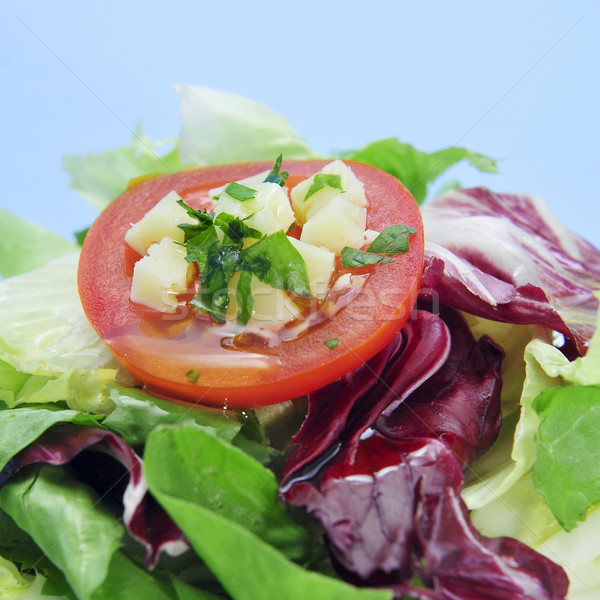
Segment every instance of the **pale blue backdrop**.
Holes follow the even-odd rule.
[[[383,1],[221,2],[134,2],[3,1],[0,7],[0,114],[2,119],[0,204],[66,236],[88,225],[96,213],[71,192],[60,162],[63,154],[100,151],[128,143],[137,123],[155,140],[179,135],[178,98],[171,86],[175,83],[201,84],[249,96],[280,112],[319,151],[354,148],[381,137],[397,136],[427,151],[458,144],[500,158],[502,175],[484,175],[462,166],[450,173],[467,185],[484,184],[498,191],[531,193],[542,196],[570,227],[600,246],[598,187],[600,130],[598,116],[600,10],[595,2],[423,2]]]

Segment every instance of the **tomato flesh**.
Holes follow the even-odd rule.
[[[413,227],[418,232],[410,237],[410,251],[396,257],[392,263],[370,267],[366,282],[358,296],[331,318],[325,319],[293,338],[267,343],[261,338],[249,336],[236,337],[230,325],[212,323],[208,317],[196,314],[183,303],[176,314],[163,314],[133,303],[129,299],[133,265],[139,257],[124,241],[126,231],[170,191],[175,190],[194,208],[211,208],[209,189],[270,169],[270,163],[246,163],[191,169],[143,180],[127,190],[105,209],[90,229],[82,249],[78,274],[78,288],[84,310],[92,326],[103,339],[117,359],[135,378],[150,390],[175,400],[235,408],[250,408],[289,400],[318,389],[357,367],[390,342],[408,318],[418,292],[423,262],[423,230],[420,212],[412,196],[397,179],[373,167],[347,161],[354,173],[364,184],[368,202],[367,228],[377,231],[398,223]],[[290,172],[289,187],[319,171],[329,161],[286,161],[281,168]],[[324,342],[339,338],[338,346],[332,349]]]

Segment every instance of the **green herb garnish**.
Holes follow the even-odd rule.
[[[196,384],[198,380],[200,373],[195,369],[190,369],[186,374],[187,377],[189,382],[193,384]]]
[[[327,348],[332,349],[336,349],[339,345],[340,339],[337,337],[325,341],[324,344]]]
[[[409,240],[408,236],[416,233],[415,229],[405,225],[397,224],[385,228],[375,239],[368,248],[368,252],[376,253],[387,256],[393,256],[408,252],[409,248]]]
[[[280,171],[282,160],[282,155],[280,154],[277,158],[271,171],[267,176],[264,181],[266,183],[276,183],[283,187],[289,175],[289,171]]]
[[[234,199],[242,202],[254,199],[258,191],[254,189],[236,182],[231,182],[225,187],[224,192]]]
[[[264,237],[253,245],[243,250],[241,257],[242,269],[252,272],[261,281],[275,288],[281,289],[307,299],[312,297],[306,266],[303,258],[282,230]]]
[[[183,245],[186,249],[186,261],[197,263],[201,285],[190,304],[196,308],[210,315],[218,322],[224,322],[230,302],[229,286],[234,275],[240,273],[235,293],[238,307],[237,321],[244,326],[251,317],[253,306],[251,290],[251,279],[253,275],[263,282],[275,288],[284,290],[304,298],[312,297],[305,261],[282,230],[270,235],[264,235],[259,231],[248,226],[242,219],[226,213],[210,214],[205,211],[195,211],[181,201],[181,205],[199,222],[185,227],[186,239]],[[244,244],[247,239],[259,240],[245,248]],[[273,170],[278,171],[279,167],[277,162]]]
[[[391,258],[378,254],[366,251],[359,250],[349,247],[343,247],[341,254],[341,261],[343,266],[347,268],[356,268],[370,265],[381,264],[387,264],[394,261]]]
[[[325,187],[329,187],[340,190],[342,192],[344,191],[341,184],[341,175],[335,174],[317,173],[314,177],[313,181],[306,194],[304,201],[308,200],[308,198]]]

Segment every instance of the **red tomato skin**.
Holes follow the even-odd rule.
[[[132,265],[137,256],[124,242],[125,232],[171,190],[175,190],[194,208],[211,207],[206,190],[271,168],[272,163],[243,163],[191,169],[172,174],[145,179],[128,189],[104,210],[90,229],[82,249],[78,274],[78,288],[83,308],[92,326],[105,341],[117,359],[132,376],[153,392],[180,401],[238,408],[249,408],[271,404],[295,398],[315,390],[358,367],[391,341],[407,320],[418,295],[423,264],[423,228],[419,208],[408,191],[396,178],[368,165],[345,161],[364,184],[370,205],[367,218],[367,228],[379,231],[388,226],[401,223],[412,227],[418,232],[410,237],[410,252],[395,257],[393,262],[373,269],[361,294],[333,318],[315,327],[305,334],[266,350],[265,368],[257,369],[241,360],[238,366],[215,367],[212,354],[209,361],[200,361],[198,356],[183,357],[172,351],[177,343],[158,337],[134,335],[134,343],[129,338],[119,341],[116,332],[137,330],[141,321],[160,318],[129,300]],[[320,170],[328,161],[285,161],[281,168],[290,172],[289,187]],[[243,355],[254,359],[262,352],[239,353],[223,350],[223,362],[232,363],[231,356]],[[323,342],[337,337],[341,341],[336,349],[330,350]],[[194,384],[187,374],[193,370],[200,374]]]

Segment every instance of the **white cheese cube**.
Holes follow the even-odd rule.
[[[275,288],[261,281],[252,274],[250,287],[253,298],[252,315],[246,326],[246,330],[266,330],[277,331],[289,322],[300,316],[300,310],[289,297],[288,293],[283,290]],[[236,294],[236,288],[240,273],[236,273],[229,284],[230,296],[230,301],[227,312],[227,320],[235,320],[239,309]]]
[[[300,240],[309,244],[325,247],[337,254],[341,254],[341,250],[346,246],[354,248],[359,248],[363,245],[366,226],[366,208],[352,203],[347,200],[344,194],[338,194],[306,222],[303,227]]]
[[[320,174],[340,175],[340,183],[342,190],[329,186],[325,186],[312,194],[306,200],[306,195],[313,184],[316,174],[296,185],[291,191],[292,206],[298,223],[302,225],[304,223],[343,191],[348,201],[362,207],[367,207],[367,202],[363,184],[354,174],[350,168],[340,160],[335,160],[321,169]]]
[[[144,255],[151,244],[156,243],[166,237],[178,242],[184,242],[184,232],[177,226],[184,223],[195,224],[195,219],[189,216],[184,208],[176,202],[182,198],[175,192],[171,191],[151,209],[145,214],[143,218],[131,227],[125,235],[125,242],[138,253]]]
[[[291,237],[287,237],[301,255],[305,262],[309,279],[312,296],[318,299],[325,299],[335,267],[335,253],[325,248],[306,243]]]
[[[185,260],[186,250],[166,236],[158,243],[151,244],[148,250],[148,254],[136,262],[134,266],[130,298],[132,302],[143,305],[164,313],[175,313],[178,303],[177,295],[186,291],[193,272],[192,265]]]
[[[244,220],[247,225],[267,235],[274,233],[281,230],[287,231],[294,222],[295,218],[286,193],[282,187],[274,183],[257,183],[245,186],[257,191],[254,198],[242,201],[230,196],[226,191],[222,192],[216,204],[215,214],[226,213]]]

